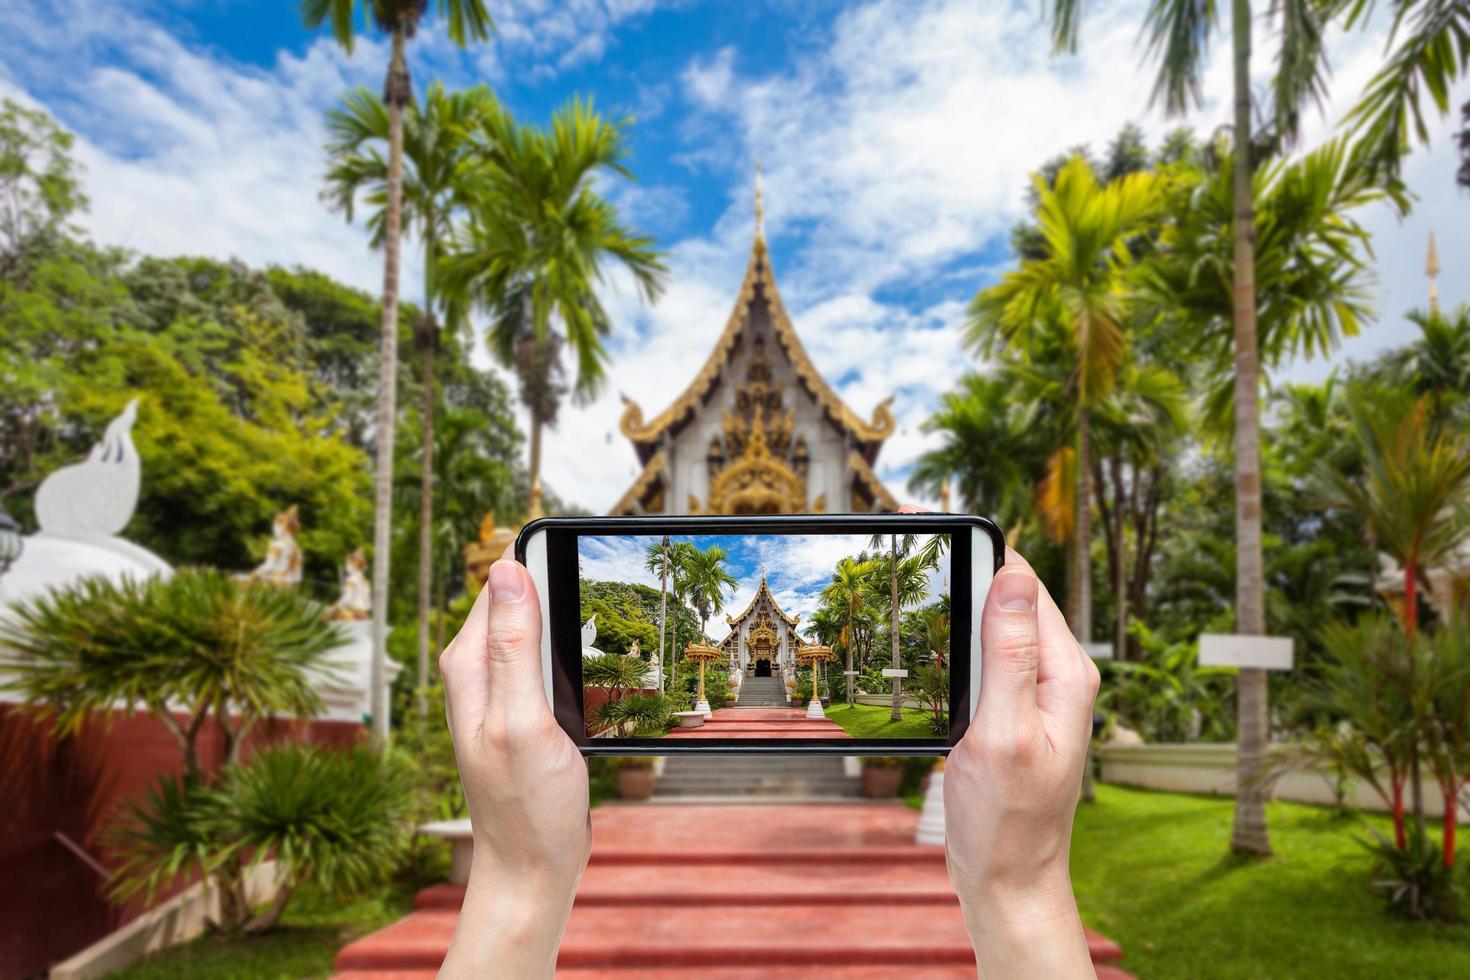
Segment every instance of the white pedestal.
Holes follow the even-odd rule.
[[[695,706],[694,710],[703,714],[705,718],[712,718],[712,712],[711,706],[707,700],[699,700]]]
[[[928,845],[943,845],[945,841],[945,824],[943,794],[943,768],[937,768],[931,772],[916,832],[916,843]]]
[[[822,706],[819,700],[813,699],[808,705],[805,717],[809,719],[822,719],[826,717]]]

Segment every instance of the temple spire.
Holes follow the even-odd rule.
[[[763,194],[761,177],[762,171],[760,158],[758,153],[755,160],[754,199],[755,231],[756,237],[763,240],[764,236],[764,215]]]
[[[1435,237],[1432,229],[1429,234],[1427,255],[1426,272],[1429,282],[1429,315],[1433,317],[1439,315],[1439,302],[1437,277],[1440,270],[1440,266]]]

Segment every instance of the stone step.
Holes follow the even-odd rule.
[[[575,906],[560,946],[557,970],[674,968],[706,970],[717,967],[967,967],[973,975],[974,956],[958,905],[845,906],[838,915],[830,903],[724,906]],[[419,911],[345,948],[335,960],[338,970],[431,969],[440,965],[458,919],[457,911]],[[1112,963],[1122,956],[1116,944],[1089,932],[1089,950],[1095,962]],[[729,881],[731,889],[744,889],[742,881]]]
[[[890,967],[844,966],[793,966],[776,968],[763,967],[705,967],[698,972],[702,980],[892,980],[895,971]],[[557,969],[556,977],[560,980],[686,980],[690,973],[684,968],[645,968],[634,971],[615,968],[592,968]],[[337,974],[336,980],[436,980],[439,971],[435,968],[419,970],[354,970]],[[924,980],[975,980],[974,966],[930,967],[923,971]],[[1094,964],[1097,980],[1133,980],[1132,976],[1120,968],[1104,964]]]

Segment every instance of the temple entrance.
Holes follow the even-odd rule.
[[[756,659],[754,676],[759,677],[768,677],[772,676],[771,660],[764,658]]]

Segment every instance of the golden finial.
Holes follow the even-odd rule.
[[[1432,229],[1429,235],[1426,271],[1429,281],[1429,316],[1437,316],[1439,312],[1439,302],[1437,282],[1437,278],[1440,268],[1436,242]]]
[[[764,239],[764,213],[762,183],[761,181],[762,171],[760,157],[758,152],[755,159],[754,205],[756,237]]]

